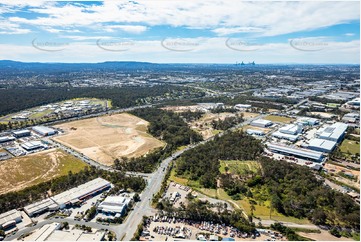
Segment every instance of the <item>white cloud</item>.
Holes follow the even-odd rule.
[[[356,34],[352,33],[346,33],[345,36],[354,36]]]
[[[102,28],[107,32],[115,32],[118,30],[120,30],[126,32],[135,34],[139,34],[144,32],[148,29],[147,28],[146,26],[134,25],[107,25]]]
[[[0,20],[0,34],[26,34],[31,32],[31,30],[29,29],[21,28],[19,24],[10,23],[6,21],[2,20]]]
[[[250,33],[259,32],[263,32],[264,30],[263,28],[251,27],[236,27],[232,28],[217,28],[212,30],[212,32],[216,33],[217,35],[222,36],[238,33]]]
[[[107,36],[87,36],[67,35],[63,35],[59,37],[64,38],[65,38],[77,41],[90,40],[107,39],[111,39],[115,37]]]
[[[31,24],[37,26],[81,26],[90,27],[95,24],[107,25],[105,24],[137,25],[141,24],[146,26],[163,25],[218,29],[222,35],[230,31],[242,30],[242,26],[250,26],[263,29],[262,36],[271,36],[315,29],[348,22],[360,19],[359,2],[275,2],[257,1],[253,2],[218,0],[190,1],[155,1],[141,0],[136,3],[129,1],[106,1],[101,5],[97,4],[89,5],[70,3],[61,6],[54,4],[31,8],[30,11],[48,15],[48,17],[40,17],[33,19],[29,19],[22,17],[10,17],[9,21],[17,23]]]

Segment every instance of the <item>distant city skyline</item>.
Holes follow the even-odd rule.
[[[0,60],[11,60],[27,62],[69,62],[137,61],[159,63],[218,63],[230,64],[243,61],[246,63],[254,61],[258,64],[360,64],[360,1],[300,1],[286,1],[282,2],[209,0],[184,2],[180,1],[151,0],[131,1],[22,1],[0,0]]]

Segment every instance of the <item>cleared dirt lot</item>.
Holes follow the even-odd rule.
[[[323,230],[321,230],[321,233],[310,233],[298,232],[298,234],[307,238],[309,238],[318,241],[352,241],[354,240],[350,238],[346,238],[344,237],[338,238],[332,235],[328,232]]]
[[[212,113],[207,113],[203,115],[203,117],[198,120],[194,122],[189,123],[190,127],[194,130],[198,132],[202,135],[204,139],[207,139],[215,135],[220,132],[218,130],[214,130],[211,124],[213,120],[219,120],[217,119],[223,120],[228,117],[232,117],[236,116],[236,113],[233,113],[226,112],[222,113],[216,113],[218,114]],[[243,114],[243,117],[246,119],[252,118],[257,116],[260,115],[256,113],[244,112],[240,112],[237,114]]]
[[[86,164],[74,157],[62,151],[53,149],[21,157],[11,159],[0,162],[0,194],[23,189],[30,186],[43,182],[62,175],[66,175],[70,170],[74,173],[78,172],[84,168]]]
[[[62,129],[66,134],[53,138],[57,141],[67,146],[72,148],[98,162],[107,165],[112,165],[115,159],[121,157],[135,157],[143,155],[156,148],[165,146],[163,142],[153,137],[146,132],[147,130],[148,122],[130,114],[123,113],[121,114],[117,114],[70,122],[58,125],[55,127]]]
[[[269,133],[272,129],[268,128],[257,127],[257,126],[246,125],[241,128],[240,129],[244,131],[247,131],[247,129],[259,130],[264,132],[265,134]]]

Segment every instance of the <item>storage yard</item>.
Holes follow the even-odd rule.
[[[100,163],[107,165],[113,165],[114,159],[122,157],[135,157],[143,155],[154,149],[165,146],[163,142],[153,137],[147,133],[147,128],[148,122],[130,114],[124,113],[75,121],[62,124],[55,126],[65,133],[53,139],[83,154]]]
[[[146,240],[162,241],[166,240],[171,241],[189,240],[212,241],[224,240],[227,241],[246,241],[253,240],[260,241],[276,239],[279,241],[286,241],[287,239],[279,233],[273,231],[261,229],[253,234],[239,231],[231,226],[227,226],[223,224],[219,224],[207,221],[203,221],[199,222],[195,221],[164,216],[158,214],[149,219],[145,229],[143,231],[143,239]]]
[[[54,149],[40,152],[35,154],[31,154],[24,157],[17,157],[0,162],[0,194],[23,189],[30,186],[49,180],[55,177],[68,174],[69,170],[75,173],[83,169],[86,165],[86,164],[74,157],[62,151]]]

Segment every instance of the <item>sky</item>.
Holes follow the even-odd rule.
[[[203,0],[130,0],[82,1],[0,0],[0,60],[12,60],[28,62],[68,62],[139,61],[162,63],[223,63],[252,62],[266,64],[360,64],[360,1],[277,1]]]

